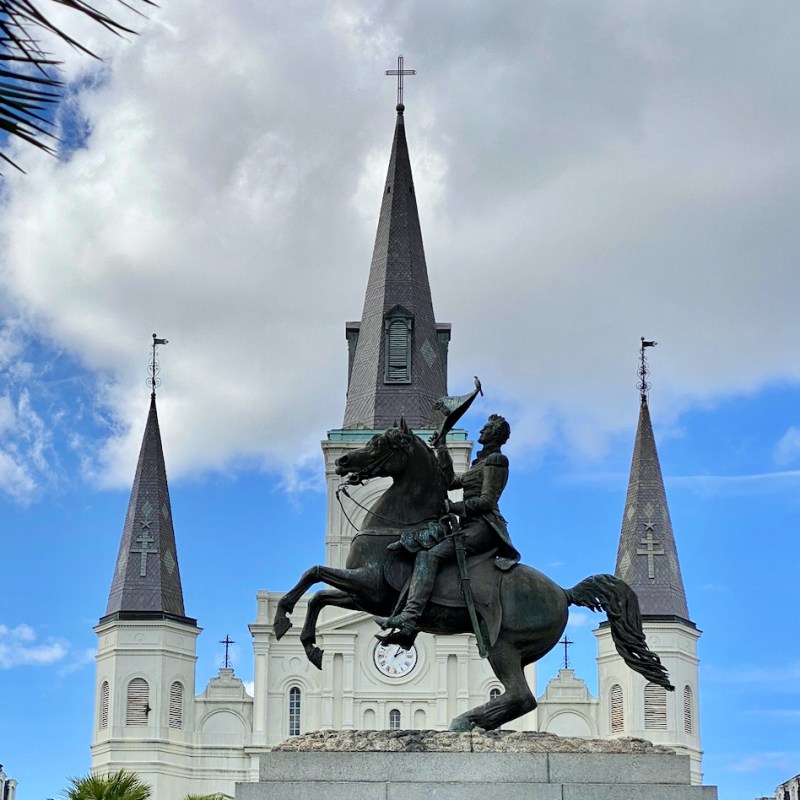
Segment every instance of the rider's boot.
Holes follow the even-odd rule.
[[[409,588],[408,599],[402,611],[387,618],[376,617],[376,621],[384,629],[398,629],[389,634],[376,637],[384,644],[398,644],[407,649],[412,645],[418,632],[418,623],[432,592],[438,569],[438,559],[434,558],[428,551],[422,551],[417,555]]]

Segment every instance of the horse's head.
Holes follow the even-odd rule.
[[[403,418],[399,425],[391,428],[381,434],[373,436],[366,446],[349,452],[336,460],[336,473],[342,476],[351,475],[351,481],[354,482],[375,477],[396,477],[404,472],[409,465],[418,449],[427,450],[423,442],[411,431]]]

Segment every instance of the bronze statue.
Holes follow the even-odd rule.
[[[520,555],[511,542],[504,519],[497,504],[508,480],[509,461],[500,449],[510,436],[510,426],[503,417],[493,414],[481,430],[477,442],[483,446],[469,469],[461,475],[456,475],[446,441],[440,436],[432,437],[439,442],[435,451],[448,489],[463,489],[464,500],[454,503],[445,500],[448,511],[461,519],[456,524],[460,529],[457,534],[448,533],[446,524],[437,523],[422,531],[423,536],[403,535],[400,540],[389,545],[390,550],[403,547],[416,555],[406,603],[402,611],[387,618],[376,619],[383,629],[398,629],[378,639],[385,644],[398,644],[406,650],[412,645],[419,629],[418,623],[430,596],[441,562],[456,559],[457,535],[463,537],[463,550],[467,556],[497,551],[496,566],[505,571],[520,561]],[[482,636],[478,629],[475,635]]]
[[[316,646],[316,624],[321,609],[327,605],[367,612],[401,624],[397,634],[419,630],[440,635],[474,632],[476,620],[492,668],[506,692],[452,720],[450,730],[494,729],[534,709],[537,704],[523,674],[524,666],[540,659],[557,644],[567,624],[569,604],[607,612],[614,644],[625,662],[648,680],[672,690],[666,670],[646,644],[636,595],[627,584],[611,575],[594,575],[566,591],[534,568],[519,563],[496,506],[507,475],[507,462],[500,452],[502,435],[494,422],[482,434],[490,450],[481,469],[489,472],[474,483],[480,483],[481,495],[474,495],[472,468],[461,477],[466,499],[454,509],[464,516],[474,555],[469,560],[469,588],[462,596],[458,569],[449,553],[441,559],[432,555],[439,568],[430,591],[430,572],[417,581],[416,592],[399,616],[395,611],[414,568],[405,543],[425,544],[440,535],[435,527],[450,520],[446,493],[453,480],[443,452],[444,470],[433,450],[402,422],[373,438],[366,446],[346,454],[337,461],[337,472],[355,482],[379,476],[390,476],[393,481],[368,512],[360,530],[352,541],[345,570],[319,565],[307,570],[295,586],[279,601],[274,620],[275,635],[280,639],[292,625],[288,617],[305,591],[320,581],[334,588],[320,590],[310,599],[300,639],[310,661],[321,670],[323,651]],[[437,548],[442,540],[420,548],[416,558]],[[394,542],[404,542],[400,548],[388,549]],[[472,595],[472,614],[465,598]],[[483,503],[484,488],[492,489]],[[501,559],[492,556],[495,546]]]

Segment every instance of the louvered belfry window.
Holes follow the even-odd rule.
[[[147,682],[141,678],[134,678],[128,685],[127,693],[126,716],[126,725],[133,726],[146,726],[148,721],[149,705],[149,687]]]
[[[385,383],[411,383],[411,319],[403,315],[401,316],[388,316],[385,322],[386,337],[385,342],[386,351],[385,356]]]
[[[624,730],[624,705],[623,692],[622,688],[618,683],[611,687],[610,696],[611,733],[622,733]]]
[[[288,709],[289,727],[288,736],[296,736],[300,735],[301,729],[301,690],[297,687],[292,687],[289,692],[289,704]]]
[[[169,700],[169,717],[168,724],[170,728],[177,729],[182,729],[183,693],[183,687],[180,682],[176,681],[171,684]]]
[[[101,686],[100,699],[99,728],[104,729],[108,728],[109,717],[110,687],[108,681],[104,681]]]
[[[691,735],[693,732],[693,694],[690,686],[686,685],[684,688],[683,698],[684,708],[684,733]]]
[[[653,683],[648,683],[645,687],[644,694],[645,716],[645,728],[651,730],[667,730],[667,709],[666,688]]]

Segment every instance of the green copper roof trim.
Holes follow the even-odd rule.
[[[354,429],[334,429],[328,431],[327,435],[328,441],[360,441],[367,442],[374,436],[385,432],[381,429],[352,428]],[[448,441],[468,441],[468,434],[466,430],[457,429],[449,432],[447,438]],[[436,431],[433,429],[415,429],[413,432],[421,438],[427,441]]]

